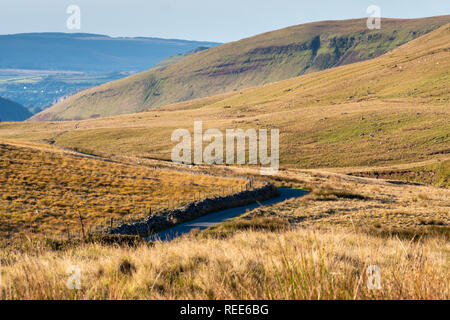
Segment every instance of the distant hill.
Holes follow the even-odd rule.
[[[0,121],[22,121],[27,119],[32,116],[32,114],[28,109],[21,105],[8,99],[7,99],[0,97]]]
[[[137,112],[164,105],[232,91],[273,82],[338,66],[374,58],[450,22],[450,16],[443,16],[421,19],[383,19],[381,30],[367,30],[366,19],[318,22],[295,26],[230,43],[193,54],[179,61],[81,92],[33,117],[33,120],[87,119],[93,115],[108,116]]]
[[[182,128],[192,132],[194,121],[203,120],[203,130],[214,128],[221,130],[241,128],[280,129],[280,161],[282,165],[300,168],[328,168],[359,167],[352,172],[364,172],[375,166],[382,166],[387,170],[392,170],[391,165],[410,164],[409,168],[433,165],[419,180],[438,182],[444,186],[449,173],[448,163],[438,164],[438,160],[450,160],[450,75],[450,23],[440,28],[374,59],[338,67],[269,84],[166,106],[139,113],[72,122],[28,122],[0,127],[0,137],[8,139],[23,139],[29,141],[47,141],[55,145],[92,154],[134,156],[150,159],[161,159],[170,160],[175,143],[170,139],[174,130]]]
[[[202,46],[195,49],[189,51],[183,54],[179,54],[162,59],[155,67],[163,67],[168,65],[179,61],[185,58],[186,57],[211,48]]]
[[[150,68],[166,57],[184,53],[201,46],[210,47],[218,45],[218,43],[168,39],[137,37],[139,38],[115,38],[103,35],[78,33],[74,34],[66,33],[31,33],[27,34],[0,35],[0,69],[62,70],[99,72],[128,71],[142,71]]]

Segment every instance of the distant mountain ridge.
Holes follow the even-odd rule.
[[[7,99],[0,97],[0,121],[22,121],[27,119],[32,116],[32,114],[28,109],[21,105],[8,99]]]
[[[31,118],[31,120],[64,120],[89,118],[93,115],[110,116],[137,112],[160,106],[238,90],[291,78],[306,74],[377,57],[397,47],[432,31],[450,22],[450,15],[419,19],[382,19],[382,30],[367,30],[366,19],[358,19],[339,21],[326,21],[304,24],[262,34],[202,51],[165,66],[155,68],[132,76],[81,92]]]
[[[184,53],[202,46],[213,47],[220,43],[184,40],[138,37],[118,38],[95,34],[71,33],[24,33],[22,34],[0,35],[0,69],[62,70],[102,72],[125,71],[142,71],[150,68],[166,57]]]

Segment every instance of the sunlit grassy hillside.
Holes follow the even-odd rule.
[[[305,24],[263,34],[227,44],[195,54],[175,63],[94,88],[78,94],[33,117],[33,120],[53,120],[76,119],[132,113],[167,104],[204,97],[299,76],[305,74],[376,57],[450,22],[450,16],[443,16],[421,19],[383,19],[381,30],[368,30],[365,19],[338,21],[328,21]]]

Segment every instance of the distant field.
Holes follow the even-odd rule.
[[[0,96],[5,96],[29,108],[32,113],[37,113],[67,97],[85,89],[123,78],[131,74],[149,69],[163,59],[194,50],[199,47],[210,47],[218,45],[218,43],[140,37],[136,38],[114,38],[102,35],[75,33],[29,33],[21,34],[0,35]]]
[[[197,199],[199,193],[202,198],[221,192],[223,188],[231,194],[230,187],[239,187],[245,184],[246,180],[232,179],[184,173],[168,170],[147,168],[139,165],[121,164],[63,152],[55,148],[39,145],[23,145],[0,143],[0,237],[6,239],[8,235],[13,238],[21,236],[53,236],[66,235],[68,231],[73,233],[81,230],[79,217],[80,213],[87,229],[108,222],[112,218],[118,221],[141,218],[148,214],[150,210],[154,213],[163,208],[174,205],[173,200],[177,200],[176,206],[193,201],[194,195]]]

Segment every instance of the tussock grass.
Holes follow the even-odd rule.
[[[450,226],[449,206],[450,200],[450,190],[433,186],[423,185],[395,184],[379,179],[364,178],[332,173],[320,170],[287,170],[279,172],[276,177],[272,177],[273,181],[282,180],[285,176],[290,181],[302,181],[311,190],[310,194],[297,199],[293,199],[268,207],[257,208],[239,219],[272,218],[283,219],[293,225],[305,227],[338,225],[353,228],[365,228],[369,227],[388,228],[403,230],[419,230],[427,226],[446,227]]]
[[[424,239],[431,238],[440,238],[446,241],[450,241],[450,226],[442,226],[428,225],[428,227],[414,228],[397,228],[383,227],[380,225],[374,227],[361,229],[368,234],[384,238],[388,238],[397,237],[404,240],[413,241],[420,241]]]
[[[39,250],[41,248],[47,248],[53,250],[66,250],[72,248],[79,247],[88,244],[98,244],[106,246],[110,245],[113,246],[123,246],[134,247],[144,244],[145,240],[139,236],[125,235],[96,234],[95,234],[90,234],[84,239],[70,239],[60,240],[49,238],[36,239],[32,239],[27,243],[28,245],[27,251],[31,252],[35,250]],[[24,248],[22,242],[22,251]]]
[[[3,280],[0,289],[0,299],[449,299],[449,241],[431,237],[419,242],[413,242],[395,237],[379,237],[346,229],[328,228],[324,229],[300,229],[277,233],[249,231],[239,232],[226,239],[187,237],[168,243],[156,243],[154,247],[142,246],[135,248],[117,248],[95,244],[58,252],[45,250],[32,254],[1,251],[1,269]],[[78,266],[82,270],[81,291],[67,290],[66,283],[68,276],[65,271],[72,265]],[[381,271],[381,290],[369,290],[366,285],[368,278],[366,271],[369,265],[378,265]]]

